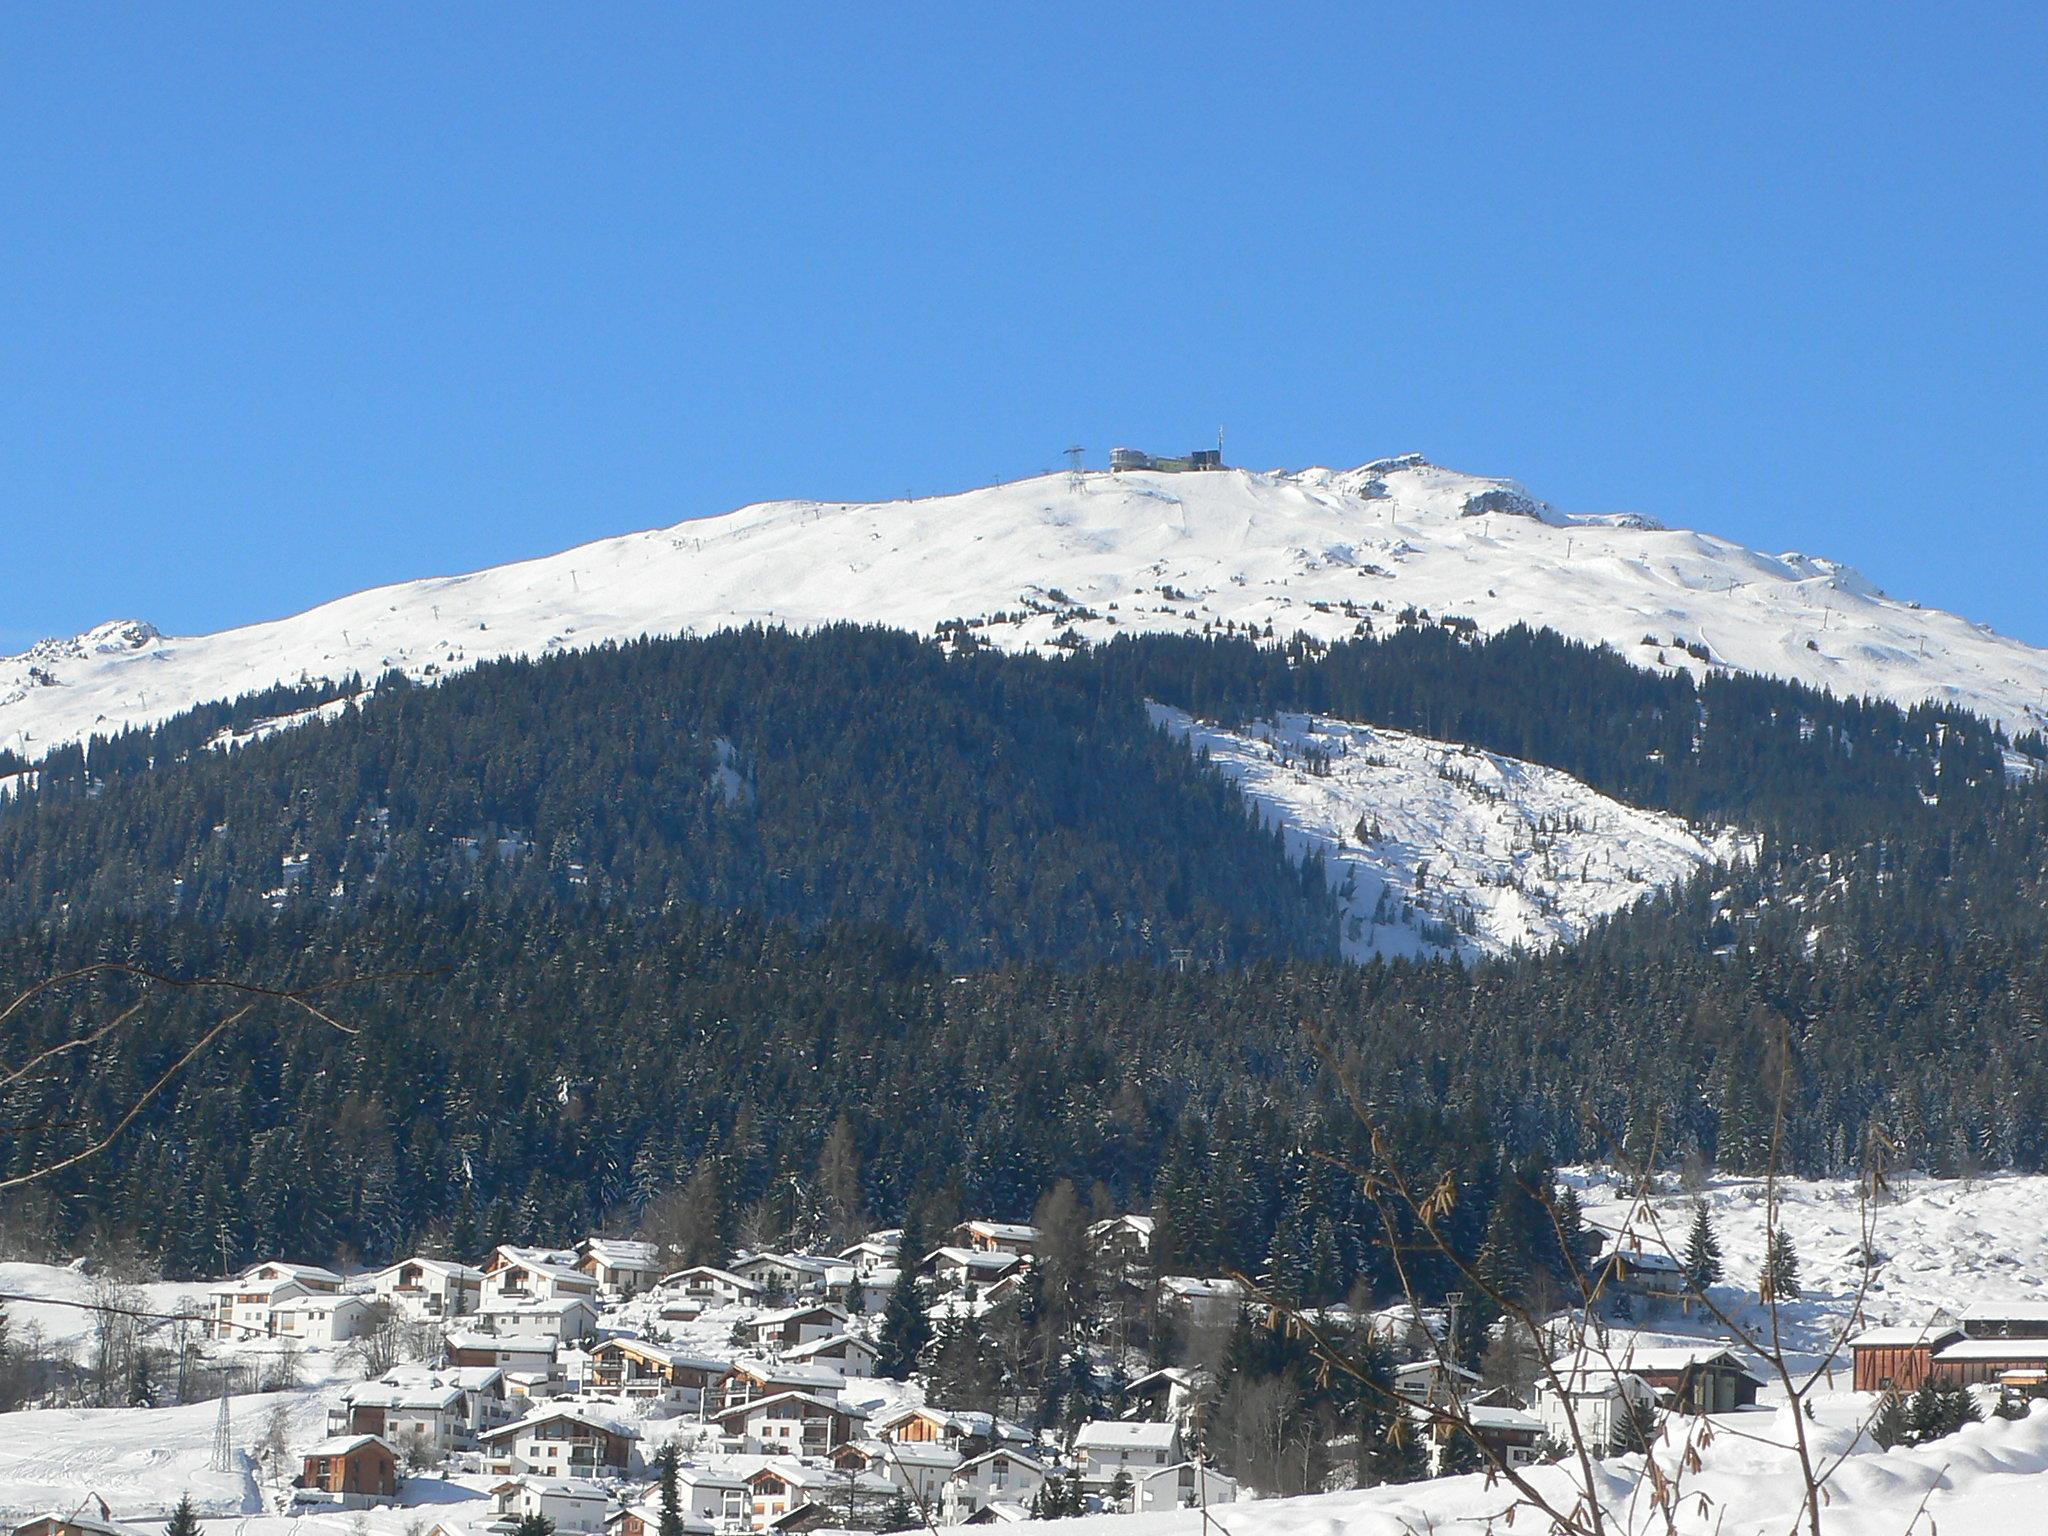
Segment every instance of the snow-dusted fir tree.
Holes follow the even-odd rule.
[[[1722,1278],[1723,1272],[1721,1250],[1705,1202],[1696,1202],[1683,1263],[1686,1279],[1694,1291],[1704,1292],[1708,1286]]]
[[[1782,1228],[1775,1228],[1769,1236],[1764,1266],[1759,1285],[1759,1298],[1765,1302],[1797,1299],[1802,1295],[1799,1277],[1799,1262],[1790,1235]]]

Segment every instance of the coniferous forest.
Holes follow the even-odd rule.
[[[1272,1272],[1305,1296],[1389,1283],[1383,1235],[1321,1154],[1355,1155],[1360,1131],[1316,1045],[1323,1041],[1417,1170],[1458,1169],[1473,1248],[1548,1165],[1615,1154],[1758,1168],[1770,1149],[1769,1055],[1789,1049],[1795,1088],[1785,1153],[1802,1172],[1847,1170],[1874,1126],[1926,1168],[2047,1167],[2048,803],[2020,750],[1968,715],[1835,699],[1759,678],[1656,676],[1546,634],[1518,630],[1484,641],[1421,621],[1385,637],[1330,647],[1148,638],[1046,660],[850,627],[803,637],[760,629],[488,666],[429,688],[390,678],[239,700],[51,758],[0,807],[0,984],[9,992],[100,957],[281,985],[360,976],[331,1001],[354,1035],[263,1007],[177,1078],[103,1154],[0,1208],[14,1244],[67,1250],[100,1231],[131,1232],[178,1274],[270,1253],[381,1258],[428,1240],[461,1248],[637,1221],[668,1190],[708,1190],[725,1236],[802,1226],[824,1189],[876,1220],[1023,1215],[1060,1179],[1161,1218],[1162,1266]],[[1477,963],[1342,965],[1320,870],[1295,868],[1228,785],[1145,722],[1147,698],[1229,722],[1294,708],[1415,730],[1555,765],[1630,803],[1753,828],[1761,853],[1641,905],[1564,951]],[[207,1004],[184,994],[155,1002],[120,1043],[63,1053],[7,1094],[9,1172],[90,1144],[195,1037]],[[17,1057],[132,996],[132,983],[106,978],[41,995],[6,1025]],[[252,726],[304,710],[323,717],[267,734]]]

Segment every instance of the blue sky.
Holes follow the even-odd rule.
[[[189,632],[282,613],[378,581],[478,566],[777,495],[873,498],[962,487],[1053,466],[1066,443],[1186,448],[1227,424],[1233,461],[1290,466],[1417,450],[1464,470],[1513,475],[1568,510],[1636,509],[1759,544],[1844,557],[1887,586],[2046,644],[2048,12],[2037,6],[1646,7],[571,7],[350,7],[10,7],[0,35],[0,647],[126,615]]]

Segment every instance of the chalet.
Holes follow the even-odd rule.
[[[1090,1247],[1100,1266],[1111,1270],[1141,1266],[1149,1262],[1156,1221],[1150,1216],[1126,1214],[1095,1222],[1086,1229]]]
[[[88,1494],[85,1500],[67,1513],[53,1511],[30,1519],[12,1528],[11,1536],[140,1536],[132,1528],[114,1520],[107,1502],[96,1494]]]
[[[1610,1351],[1622,1368],[1636,1375],[1657,1391],[1663,1407],[1685,1414],[1722,1413],[1754,1405],[1763,1383],[1728,1349],[1710,1345],[1641,1347],[1631,1342],[1618,1351]]]
[[[291,1297],[275,1304],[271,1310],[273,1335],[307,1345],[330,1346],[347,1342],[369,1331],[374,1323],[373,1300],[361,1294],[314,1292]]]
[[[443,1367],[401,1366],[374,1380],[355,1383],[343,1389],[337,1404],[329,1409],[329,1435],[376,1434],[403,1452],[418,1444],[442,1453],[475,1448],[478,1434],[509,1419],[503,1373],[494,1367]]]
[[[545,1519],[560,1536],[593,1536],[605,1530],[609,1496],[603,1486],[581,1479],[527,1476],[501,1482],[490,1490],[498,1516],[515,1521],[537,1517]]]
[[[1535,1414],[1507,1404],[1472,1401],[1462,1405],[1462,1413],[1471,1426],[1473,1436],[1504,1466],[1519,1467],[1530,1465],[1542,1458],[1545,1435],[1544,1421]],[[1438,1418],[1430,1424],[1429,1457],[1433,1476],[1440,1472],[1452,1436],[1461,1432],[1452,1424]]]
[[[375,1435],[362,1434],[323,1440],[302,1454],[302,1471],[294,1486],[320,1497],[319,1501],[347,1508],[364,1508],[397,1495],[397,1457],[392,1447]]]
[[[1426,1405],[1447,1406],[1458,1401],[1480,1384],[1479,1375],[1445,1358],[1432,1356],[1395,1367],[1393,1373],[1393,1391],[1412,1402]]]
[[[1916,1327],[1901,1326],[1869,1328],[1850,1339],[1853,1390],[1869,1392],[1892,1391],[1907,1393],[1917,1390],[1930,1374],[1934,1355],[1941,1349],[1964,1338],[1962,1331],[1953,1326],[1929,1324]]]
[[[1965,1310],[1961,1322],[1962,1333],[1970,1339],[2048,1339],[2048,1301],[2019,1301],[2013,1302],[1976,1304]]]
[[[758,1282],[710,1265],[697,1265],[663,1276],[657,1284],[661,1291],[677,1291],[702,1303],[733,1304],[755,1301],[763,1294],[763,1286]]]
[[[864,1278],[872,1276],[879,1270],[893,1267],[897,1264],[902,1233],[900,1229],[890,1229],[869,1234],[859,1242],[841,1251],[837,1257],[842,1262],[852,1267],[858,1276]]]
[[[1029,1506],[1042,1489],[1048,1472],[1043,1464],[1012,1449],[993,1450],[962,1462],[945,1482],[941,1498],[942,1518],[949,1524],[960,1524],[990,1503],[999,1501]]]
[[[1587,1353],[1553,1362],[1552,1374],[1538,1382],[1536,1409],[1546,1436],[1564,1443],[1574,1443],[1573,1424],[1585,1444],[1603,1454],[1628,1448],[1650,1435],[1657,1421],[1658,1400],[1656,1390],[1632,1371],[1619,1370]]]
[[[936,1442],[900,1443],[869,1440],[845,1443],[831,1454],[834,1466],[889,1477],[913,1504],[928,1511],[940,1508],[944,1484],[964,1458],[955,1446]]]
[[[779,1350],[844,1333],[852,1320],[850,1314],[836,1305],[814,1304],[760,1314],[741,1326],[740,1333],[758,1346]]]
[[[898,1486],[883,1476],[834,1466],[806,1464],[781,1457],[747,1477],[754,1530],[870,1529],[879,1523],[879,1517],[902,1496]]]
[[[370,1276],[373,1294],[410,1320],[433,1320],[466,1316],[476,1311],[481,1295],[482,1273],[478,1268],[443,1260],[417,1256],[399,1262]]]
[[[1592,1271],[1596,1293],[1615,1310],[1625,1310],[1632,1316],[1647,1317],[1672,1304],[1687,1314],[1697,1300],[1680,1262],[1670,1254],[1644,1247],[1641,1238],[1632,1234],[1597,1259]]]
[[[931,1275],[942,1290],[957,1292],[971,1300],[1020,1269],[1024,1262],[1019,1256],[1005,1252],[975,1249],[957,1245],[939,1248],[926,1255],[919,1267],[921,1272]]]
[[[1134,1484],[1139,1477],[1180,1462],[1182,1458],[1182,1441],[1178,1426],[1166,1423],[1094,1420],[1081,1426],[1073,1442],[1074,1469],[1083,1489],[1100,1495],[1106,1492],[1119,1473],[1127,1474]]]
[[[1972,1338],[1967,1336],[1950,1342],[1933,1353],[1927,1375],[1940,1387],[1999,1385],[2033,1393],[2048,1382],[2048,1338]]]
[[[575,1255],[568,1255],[569,1263],[556,1262],[563,1256],[550,1250],[531,1250],[502,1247],[491,1255],[496,1267],[486,1264],[477,1311],[482,1314],[544,1302],[577,1299],[595,1304],[599,1281],[575,1267]],[[549,1256],[536,1258],[538,1252]]]
[[[809,1255],[762,1253],[744,1255],[727,1266],[731,1273],[757,1286],[768,1296],[821,1296],[826,1290],[830,1272],[839,1265],[837,1261]]]
[[[1162,1367],[1133,1380],[1125,1390],[1124,1401],[1133,1417],[1158,1422],[1172,1422],[1180,1425],[1185,1433],[1194,1425],[1200,1403],[1209,1395],[1211,1386],[1207,1373],[1180,1367]]]
[[[602,1395],[647,1402],[674,1403],[686,1414],[702,1414],[708,1397],[727,1377],[731,1365],[634,1338],[614,1337],[595,1342],[588,1350],[583,1371],[584,1388]]]
[[[856,1437],[864,1417],[833,1400],[798,1391],[787,1391],[733,1406],[712,1416],[724,1434],[736,1442],[742,1455],[826,1457],[837,1447]]]
[[[208,1287],[211,1333],[216,1339],[241,1339],[272,1335],[276,1330],[275,1308],[283,1302],[306,1295],[339,1293],[342,1277],[322,1267],[272,1261],[253,1266],[234,1278]]]
[[[1191,1326],[1206,1328],[1232,1325],[1249,1297],[1242,1283],[1230,1277],[1163,1276],[1158,1283],[1158,1301],[1161,1309],[1179,1315]]]
[[[782,1351],[784,1360],[789,1363],[820,1365],[849,1376],[873,1376],[880,1355],[875,1347],[857,1335],[840,1333],[793,1346]]]
[[[734,1472],[693,1467],[681,1467],[677,1477],[680,1501],[686,1517],[707,1521],[722,1530],[730,1530],[745,1524],[750,1513],[751,1501],[744,1479]]]
[[[592,1478],[623,1475],[630,1469],[638,1431],[581,1404],[538,1406],[519,1420],[485,1431],[479,1438],[489,1470],[500,1475],[534,1473],[549,1477]]]
[[[1185,1461],[1142,1475],[1134,1475],[1133,1513],[1152,1513],[1194,1508],[1204,1509],[1235,1502],[1238,1484],[1236,1480],[1200,1462]]]
[[[619,1507],[609,1515],[604,1526],[605,1536],[659,1536],[663,1515],[657,1498]],[[715,1536],[720,1529],[737,1528],[745,1524],[745,1510],[736,1511],[727,1525],[723,1526],[689,1512],[686,1504],[680,1512],[684,1536]],[[735,1479],[734,1484],[744,1492],[744,1484]]]
[[[970,1219],[959,1224],[949,1233],[949,1245],[968,1248],[975,1251],[1029,1257],[1035,1253],[1041,1236],[1038,1228],[1027,1224],[1004,1223]]]
[[[449,1365],[464,1367],[489,1367],[504,1373],[555,1375],[560,1339],[546,1334],[504,1334],[460,1330],[450,1332],[444,1341]]]
[[[594,1297],[568,1296],[523,1301],[495,1300],[487,1295],[477,1315],[478,1322],[490,1330],[509,1335],[550,1336],[561,1342],[571,1343],[591,1337],[596,1331],[601,1314]]]
[[[755,1360],[742,1360],[734,1363],[716,1389],[713,1400],[722,1408],[732,1408],[761,1398],[796,1391],[837,1401],[845,1387],[845,1378],[829,1367],[813,1364],[789,1363],[777,1364]]]
[[[594,1280],[602,1294],[620,1298],[630,1298],[653,1286],[661,1276],[658,1245],[647,1242],[605,1238],[592,1236],[579,1245],[576,1268]]]
[[[1033,1438],[1023,1427],[984,1412],[950,1412],[925,1405],[901,1404],[872,1417],[868,1428],[876,1438],[894,1446],[933,1444],[953,1447],[964,1457],[973,1457],[1004,1446],[1028,1446]]]

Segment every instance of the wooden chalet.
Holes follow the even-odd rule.
[[[329,1495],[351,1506],[397,1495],[397,1456],[392,1447],[377,1435],[361,1434],[324,1440],[303,1453],[301,1474],[295,1486]]]

